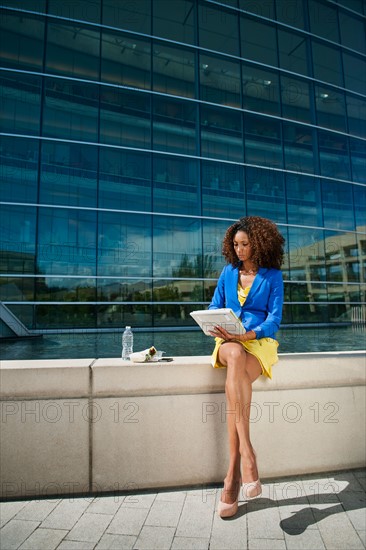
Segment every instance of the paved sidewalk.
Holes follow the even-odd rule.
[[[96,497],[62,498],[4,502],[0,503],[1,528],[0,533],[0,550],[22,549],[47,550],[92,550],[123,549],[150,550],[156,549],[191,550],[292,550],[299,549],[310,550],[333,549],[348,550],[365,549],[366,517],[365,499],[366,479],[366,470],[354,470],[271,480],[263,483],[263,493],[261,497],[247,503],[240,503],[238,514],[234,518],[222,520],[214,513],[222,488],[205,487],[183,490]]]

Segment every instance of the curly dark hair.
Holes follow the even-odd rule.
[[[241,218],[227,229],[223,241],[222,252],[228,263],[230,263],[236,268],[240,263],[234,249],[233,241],[235,234],[239,231],[243,231],[247,234],[252,250],[252,260],[258,267],[273,268],[280,269],[283,262],[285,240],[273,222],[265,218],[254,216],[250,216]]]

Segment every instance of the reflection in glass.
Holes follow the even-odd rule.
[[[227,164],[220,162],[216,162],[202,161],[201,167],[202,189],[202,203],[203,215],[209,216],[231,218],[241,217],[245,215],[245,195],[243,171],[242,166],[235,164]]]
[[[201,54],[199,59],[200,75],[200,98],[205,101],[238,107],[241,107],[240,86],[240,71],[239,62],[235,63],[219,57]]]
[[[318,133],[320,162],[321,174],[327,176],[343,179],[350,179],[350,173],[347,138],[341,135],[329,132],[319,131]]]
[[[211,301],[216,285],[219,276],[226,263],[226,262],[222,254],[222,244],[226,230],[239,218],[245,216],[244,210],[240,215],[234,217],[230,220],[211,220],[209,219],[203,220],[203,270],[203,276],[213,280],[205,281],[205,300]]]
[[[201,221],[197,219],[154,216],[153,221],[153,271],[154,277],[179,277],[191,278],[202,277]]]
[[[96,212],[87,210],[79,210],[75,209],[69,210],[62,208],[41,208],[39,212],[38,233],[37,266],[38,273],[44,274],[69,275],[79,275],[89,277],[95,274],[96,256],[95,244],[96,240]]]
[[[265,114],[270,114],[279,115],[279,79],[277,73],[268,69],[258,68],[252,65],[242,63],[242,77],[243,105],[244,109],[255,111]]]
[[[304,28],[304,4],[303,0],[291,0],[291,2],[285,1],[276,2],[276,17],[279,22],[285,23],[291,26],[300,28]]]
[[[0,139],[0,177],[1,181],[0,190],[0,200],[6,201],[25,202],[36,202],[37,198],[37,189],[38,167],[39,143],[37,140],[1,136]]]
[[[306,222],[307,225],[323,226],[320,190],[319,180],[316,178],[308,177],[298,174],[293,174],[287,173],[286,178],[287,210],[288,218],[288,223],[292,223],[296,224]]]
[[[96,324],[96,306],[93,304],[74,304],[66,303],[51,306],[47,304],[35,305],[36,325],[36,329],[74,329],[75,327],[82,328],[95,328]]]
[[[138,2],[132,2],[117,0],[103,0],[103,9],[102,24],[123,29],[134,31],[147,34],[151,34],[151,0],[138,0]]]
[[[101,211],[98,218],[98,275],[118,277],[137,276],[151,276],[151,221],[150,216],[146,215],[121,213]]]
[[[290,267],[291,281],[325,281],[325,263],[324,259],[325,253],[325,244],[323,231],[317,229],[301,227],[288,227],[288,260]]]
[[[48,72],[95,80],[99,79],[99,62],[100,40],[100,32],[93,30],[89,27],[76,26],[72,24],[57,22],[50,20],[48,24],[47,35],[46,68]]]
[[[42,70],[43,65],[44,27],[44,22],[41,18],[33,16],[29,14],[3,11],[1,14],[0,23],[1,49],[1,63],[3,67],[8,67],[22,69]]]
[[[34,301],[34,279],[31,277],[0,277],[0,301],[17,301],[21,302],[26,301]],[[3,255],[3,251],[1,251],[1,256]]]
[[[45,6],[46,8],[46,0],[2,0],[2,5],[7,6],[14,8],[24,9],[32,11],[42,12],[46,12]]]
[[[274,0],[257,0],[248,3],[248,0],[239,0],[239,8],[264,17],[272,19],[275,19],[274,4]]]
[[[96,301],[96,283],[94,278],[75,278],[69,279],[66,277],[38,277],[35,282],[36,296],[37,301],[83,302]]]
[[[244,113],[245,140],[245,162],[248,163],[263,166],[278,167],[282,167],[283,163],[282,156],[281,131],[280,121],[263,117],[255,116]]]
[[[331,83],[339,86],[343,86],[343,81],[341,67],[341,62],[339,50],[312,39],[312,45],[313,67],[314,77],[322,81]]]
[[[278,29],[278,33],[279,53],[280,67],[296,73],[307,75],[308,73],[306,42],[307,38],[302,35]]]
[[[103,328],[119,328],[127,326],[151,328],[153,324],[152,307],[150,304],[130,304],[126,305],[112,304],[101,304],[97,306],[97,326]]]
[[[128,279],[116,278],[97,278],[97,299],[101,302],[150,302],[152,299],[152,281],[145,278]]]
[[[203,4],[198,6],[199,26],[198,32],[199,34],[199,44],[201,47],[216,51],[235,55],[239,55],[238,46],[239,42],[238,37],[238,26],[237,15],[232,13],[232,11],[224,11],[224,9],[218,9],[212,5],[207,4]]]
[[[240,20],[241,44],[241,57],[268,65],[277,66],[278,64],[276,41],[276,30],[274,26],[270,24],[260,22],[248,17],[241,17]],[[265,35],[266,39],[262,40]]]
[[[346,94],[346,98],[348,119],[348,123],[349,133],[359,137],[366,137],[366,102],[353,96]]]
[[[150,147],[150,98],[145,94],[128,90],[105,87],[101,87],[100,131],[101,142],[132,147],[146,148]]]
[[[86,2],[81,0],[77,1],[73,0],[48,0],[48,13],[59,16],[71,19],[77,19],[96,23],[100,23],[101,13],[100,4],[101,0],[89,0]]]
[[[351,163],[352,171],[352,181],[366,184],[366,151],[365,142],[360,140],[349,138],[350,146]]]
[[[297,172],[310,173],[314,173],[313,141],[313,137],[312,130],[305,126],[297,125],[284,122],[283,127],[285,162],[286,169],[292,170]]]
[[[320,126],[345,132],[346,128],[345,103],[344,94],[335,91],[327,87],[315,86],[315,99],[318,125]]]
[[[174,0],[174,3],[170,0],[154,0],[153,5],[153,35],[184,43],[195,44],[195,38],[194,25],[195,15],[194,2],[191,0]]]
[[[43,135],[53,137],[95,142],[97,139],[98,115],[98,88],[94,85],[90,85],[83,82],[71,81],[60,79],[47,78],[45,82],[45,92],[43,118]]]
[[[101,69],[101,77],[103,82],[108,82],[145,89],[150,89],[151,85],[151,50],[150,41],[146,40],[142,40],[134,36],[117,32],[104,30],[102,34]]]
[[[346,12],[339,10],[339,21],[341,37],[341,43],[345,46],[354,50],[361,53],[366,53],[366,31],[364,21]]]
[[[0,205],[0,233],[1,237],[0,246],[0,272],[7,274],[11,273],[18,274],[35,272],[35,242],[36,220],[36,208],[28,206],[4,205]]]
[[[195,53],[185,49],[171,47],[161,43],[155,42],[153,46],[153,89],[156,91],[186,97],[195,97]]]
[[[40,92],[41,80],[39,77],[20,74],[8,73],[3,70],[0,79],[0,94],[2,106],[0,118],[1,129],[4,132],[23,134],[38,135],[40,122]]]
[[[317,0],[309,0],[309,13],[310,29],[313,34],[326,38],[335,42],[339,42],[339,37],[337,19],[337,10],[335,6],[323,4]]]
[[[243,158],[242,121],[239,112],[202,105],[201,108],[201,150],[202,156],[242,162]]]
[[[44,142],[42,146],[41,163],[40,190],[40,196],[39,198],[41,203],[52,204],[83,206],[96,206],[97,168],[97,151],[95,147],[85,145],[69,143]]]
[[[324,222],[325,227],[354,230],[355,229],[353,197],[351,184],[322,180],[322,198]]]
[[[366,92],[366,62],[363,58],[343,52],[343,63],[345,86],[348,89],[360,93],[364,95]]]
[[[153,287],[152,298],[154,302],[203,302],[203,281],[197,280],[176,279],[172,280],[157,279],[153,281]],[[191,272],[187,275],[190,276]]]
[[[99,207],[126,210],[134,210],[151,211],[151,169],[150,154],[146,154],[134,151],[100,147],[99,174],[99,194],[98,201]]]
[[[281,75],[281,89],[282,111],[282,115],[287,118],[310,123],[312,122],[310,109],[309,86],[308,82],[300,79]]]
[[[246,174],[247,204],[247,211],[248,215],[254,215],[258,216],[269,217],[275,222],[286,222],[285,194],[283,173],[272,170],[263,170],[259,168],[250,168],[246,167]]]
[[[198,180],[198,164],[196,160],[191,160],[184,158],[167,157],[156,154],[153,158],[153,208],[154,212],[172,212],[196,215],[200,215],[200,197]]]
[[[153,126],[153,139],[154,149],[162,151],[177,152],[183,154],[196,154],[196,105],[191,102],[165,98],[157,96],[153,98],[154,111]]]

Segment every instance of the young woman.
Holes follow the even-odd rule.
[[[227,414],[230,460],[217,513],[222,517],[230,517],[237,513],[240,488],[242,488],[242,498],[246,500],[260,496],[262,491],[257,468],[255,453],[250,440],[249,427],[250,408],[252,396],[252,384],[261,374],[271,378],[271,368],[278,360],[277,351],[278,343],[275,339],[275,334],[279,327],[282,315],[283,299],[283,279],[280,269],[283,259],[283,252],[284,239],[273,222],[262,217],[250,216],[241,219],[227,229],[223,242],[223,254],[228,263],[221,273],[209,309],[227,307],[232,309],[241,320],[246,331],[243,335],[239,336],[228,333],[224,328],[218,327],[211,333],[215,338],[216,344],[212,357],[213,367],[227,367],[227,375],[225,389],[228,411],[237,411],[239,414]]]

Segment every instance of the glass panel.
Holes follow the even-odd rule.
[[[67,304],[61,305],[58,304],[51,307],[48,305],[36,305],[36,329],[49,329],[53,328],[57,329],[68,328],[72,329],[79,328],[94,328],[96,325],[96,306],[87,304],[83,305],[71,304]]]
[[[292,284],[290,288],[291,292],[291,301],[296,302],[302,302],[309,314],[309,309],[305,306],[308,304],[312,304],[315,302],[328,302],[327,285],[323,283],[316,283],[312,281],[304,281],[303,283],[299,282]],[[315,304],[311,306],[315,309]],[[310,312],[313,310],[310,306]],[[309,318],[306,320],[309,321]]]
[[[153,156],[153,208],[154,212],[174,212],[182,214],[200,214],[200,194],[198,172],[198,161],[181,158],[167,157],[159,155]]]
[[[354,139],[350,139],[350,152],[351,156],[352,176],[352,181],[362,183],[366,183],[366,150],[365,143],[366,142]]]
[[[235,218],[239,218],[245,215],[245,194],[243,172],[243,168],[239,165],[214,162],[202,161],[201,167],[202,179],[202,203],[203,215],[216,217]]]
[[[310,29],[312,33],[323,37],[338,43],[339,39],[337,16],[337,11],[336,7],[324,4],[316,0],[309,0],[309,13]]]
[[[177,41],[191,44],[195,44],[194,21],[194,2],[191,0],[174,0],[174,3],[170,0],[153,0],[153,35]]]
[[[279,78],[276,72],[269,70],[255,67],[255,66],[242,63],[243,103],[244,109],[276,115],[280,115],[279,102]]]
[[[199,66],[200,68],[200,98],[205,101],[238,107],[241,107],[240,86],[240,70],[239,63],[235,63],[219,57],[201,54]]]
[[[151,211],[151,159],[149,153],[141,153],[116,149],[100,148],[99,177],[99,192],[98,205],[102,208],[107,208],[127,210],[136,210],[137,204],[139,210],[146,211]]]
[[[46,69],[50,72],[71,76],[75,76],[87,79],[99,80],[99,65],[100,33],[89,28],[60,22],[55,23],[51,20],[48,24],[46,62]]]
[[[268,217],[269,213],[271,218],[274,222],[286,222],[285,191],[283,173],[272,170],[262,170],[258,168],[246,168],[247,209],[248,215]]]
[[[74,82],[61,79],[56,79],[48,78],[45,82],[45,94],[43,124],[43,135],[62,138],[79,140],[92,142],[97,140],[98,112],[98,87],[94,85],[89,85],[83,82]]]
[[[306,43],[306,37],[298,34],[278,29],[278,33],[279,51],[280,67],[289,71],[306,75],[308,74],[307,64]]]
[[[118,28],[125,29],[142,33],[150,34],[151,30],[151,0],[138,0],[138,2],[132,2],[128,0],[103,0],[103,24]]]
[[[276,29],[272,25],[256,21],[250,18],[242,17],[240,19],[241,45],[241,56],[247,59],[275,66],[278,65],[276,41]],[[266,39],[262,40],[265,35]]]
[[[343,52],[343,62],[345,83],[345,87],[350,90],[363,94],[366,94],[366,64],[365,60],[360,57],[353,56]]]
[[[312,120],[310,109],[309,87],[309,83],[303,80],[291,77],[288,77],[281,75],[281,88],[282,110],[282,115],[286,118],[294,119],[298,121],[311,122]]]
[[[297,172],[310,173],[314,172],[313,140],[312,129],[305,126],[284,123],[283,127],[285,162],[286,169],[292,170]]]
[[[319,137],[319,144],[320,164],[321,174],[327,176],[343,179],[350,179],[350,173],[347,138],[344,136],[327,132],[319,131],[318,135]]]
[[[38,167],[39,144],[38,140],[6,137],[0,137],[0,177],[1,181],[0,190],[0,200],[6,201],[25,202],[36,202],[37,198],[37,189]]]
[[[8,274],[11,273],[34,273],[35,269],[35,246],[36,208],[25,206],[0,205],[0,233],[1,237],[0,248],[0,272]]]
[[[350,299],[349,294],[350,288],[347,282],[357,282],[359,279],[359,265],[357,241],[355,233],[343,233],[329,231],[325,232],[326,237],[325,242],[326,269],[328,281],[337,282],[343,282],[343,284],[334,285],[328,284],[329,301],[344,301],[346,296]]]
[[[100,0],[88,0],[86,3],[85,0],[49,0],[48,5],[48,13],[72,19],[76,19],[84,21],[88,21],[96,23],[100,23],[101,13]]]
[[[2,0],[2,5],[7,6],[14,8],[24,9],[32,11],[46,12],[45,11],[46,0]]]
[[[126,305],[110,304],[102,305],[98,305],[97,310],[97,318],[98,328],[110,328],[114,327],[119,328],[127,326],[152,328],[151,327],[153,323],[152,310],[153,309],[151,305],[137,304]]]
[[[39,134],[40,116],[40,93],[41,79],[38,77],[19,74],[11,74],[4,71],[0,79],[0,94],[2,105],[0,120],[2,132],[37,135]]]
[[[154,43],[153,50],[153,88],[155,91],[187,97],[195,97],[195,53],[182,48],[169,47],[162,43]]]
[[[364,21],[356,17],[354,17],[349,14],[339,10],[339,21],[340,25],[341,41],[342,45],[346,46],[355,50],[361,53],[366,53],[366,31]]]
[[[146,94],[120,89],[114,89],[110,87],[101,87],[100,135],[101,142],[111,144],[145,148],[150,147],[151,122],[150,119],[150,99]]]
[[[172,302],[177,304],[177,309],[179,313],[178,315],[180,319],[187,319],[185,307],[176,302],[203,302],[203,281],[189,280],[184,279],[180,280],[179,279],[171,280],[158,279],[153,281],[153,300],[155,303],[160,302]],[[190,266],[187,266],[187,277],[191,277],[191,270]],[[165,304],[161,304],[159,310],[164,311]],[[184,277],[184,266],[181,270]]]
[[[222,8],[218,9],[205,4],[199,6],[199,45],[204,48],[210,49],[216,51],[235,55],[239,55],[238,44],[239,44],[237,15]]]
[[[325,281],[325,260],[324,262],[325,250],[324,235],[322,230],[300,227],[290,227],[288,228],[289,232],[288,242],[289,252],[290,276],[292,281]]]
[[[158,216],[154,216],[153,221],[153,269],[154,277],[185,277],[193,278],[202,277],[202,255],[201,224],[200,220],[188,218],[179,218]]]
[[[154,110],[153,131],[153,139],[154,149],[164,151],[177,152],[183,154],[195,154],[196,150],[196,120],[197,118],[196,105],[192,102],[157,97],[153,97]]]
[[[362,14],[362,13],[366,13],[364,0],[338,0],[338,3],[346,7]]]
[[[118,277],[135,276],[151,276],[151,217],[146,215],[106,212],[100,211],[98,219],[98,275]]]
[[[349,133],[361,137],[366,137],[366,103],[364,100],[360,100],[350,95],[346,94],[346,98],[348,119],[348,123]]]
[[[244,115],[245,137],[245,162],[250,164],[263,165],[273,167],[283,167],[281,136],[281,127],[279,121],[263,117],[259,117],[246,114]]]
[[[287,24],[294,27],[304,28],[304,4],[303,0],[289,0],[283,1],[276,2],[276,16],[277,20]]]
[[[7,12],[3,11],[0,18],[0,38],[1,59],[2,66],[21,69],[27,69],[42,70],[43,62],[44,21],[39,18],[22,13]]]
[[[346,130],[345,101],[344,94],[336,92],[333,90],[326,87],[315,86],[315,97],[317,116],[317,123],[321,126],[345,132]]]
[[[39,301],[84,302],[96,301],[96,280],[93,278],[75,278],[69,279],[66,277],[43,277],[36,279],[36,300]]]
[[[243,146],[241,118],[240,114],[226,109],[222,109],[201,105],[201,150],[202,156],[242,162],[243,160]]]
[[[239,8],[256,14],[265,17],[272,19],[276,18],[275,17],[274,6],[274,0],[254,0],[250,2],[247,0],[239,0]]]
[[[41,274],[76,275],[90,276],[95,274],[96,256],[96,213],[85,210],[72,210],[53,208],[40,208],[39,213],[38,236],[37,272]]]
[[[330,181],[326,180],[322,180],[322,199],[324,222],[324,226],[332,228],[355,230],[354,215],[354,210],[352,188],[353,186],[349,184],[343,184],[339,182]]]
[[[97,166],[97,151],[95,147],[85,145],[64,143],[45,142],[42,146],[40,188],[40,194],[39,199],[41,203],[80,206],[88,207],[96,206]]]
[[[320,189],[319,180],[316,178],[307,177],[299,174],[286,174],[287,211],[288,215],[288,223],[295,223],[293,224],[305,223],[308,225],[323,226]]]
[[[8,301],[34,301],[34,279],[30,277],[23,278],[21,277],[0,277],[0,300],[5,302]]]
[[[353,192],[355,209],[354,210],[356,222],[356,231],[362,230],[365,231],[366,229],[366,186],[353,185]]]
[[[103,31],[102,36],[101,69],[101,78],[103,82],[108,82],[145,89],[150,89],[151,83],[151,50],[150,41],[146,40],[142,40],[130,35],[111,31]]]
[[[210,281],[205,281],[205,300],[210,302],[212,298],[217,282],[217,280],[226,262],[222,254],[222,245],[225,233],[228,228],[236,219],[235,216],[232,221],[210,220],[203,220],[203,242],[204,264],[204,277],[213,279]],[[239,217],[245,215],[244,211]]]
[[[97,281],[97,295],[98,301],[107,302],[143,302],[152,300],[152,281],[145,278],[140,279],[106,278],[99,278]],[[110,311],[112,314],[112,307]]]
[[[313,67],[314,77],[322,81],[332,83],[339,86],[343,86],[343,81],[342,77],[340,53],[339,50],[313,40],[312,43]]]

